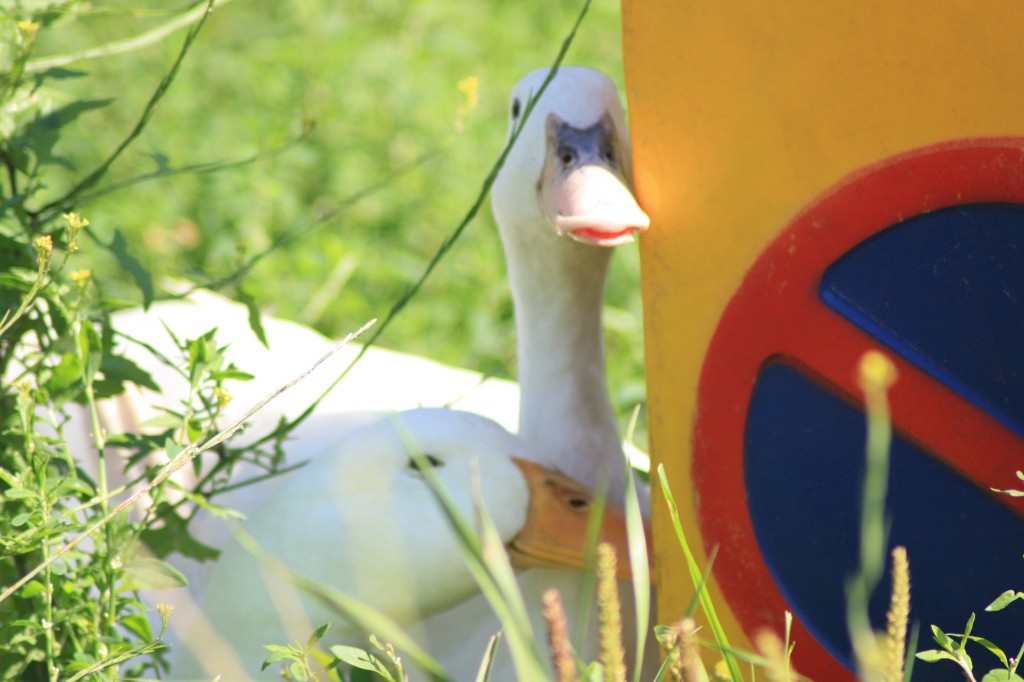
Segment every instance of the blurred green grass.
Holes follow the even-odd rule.
[[[579,2],[418,0],[295,0],[286,3],[236,0],[216,9],[147,130],[112,169],[108,183],[155,170],[163,164],[173,167],[240,158],[288,143],[310,119],[316,124],[310,136],[282,152],[245,166],[216,173],[182,175],[137,185],[95,200],[80,208],[104,242],[118,228],[128,237],[131,251],[159,278],[169,275],[207,282],[231,274],[244,254],[251,254],[345,198],[441,145],[444,152],[261,262],[245,281],[244,289],[273,314],[307,323],[332,336],[340,336],[385,311],[418,276],[437,247],[464,214],[505,140],[507,94],[521,75],[550,63],[580,8]],[[380,345],[507,378],[515,378],[515,328],[500,242],[489,209],[471,226],[416,299],[378,340]],[[57,151],[69,158],[68,178],[76,178],[106,156],[131,126],[179,48],[185,32],[180,31],[142,50],[69,65],[88,76],[63,81],[69,93],[87,99],[114,98],[112,105],[81,116],[64,134]],[[609,379],[615,405],[623,423],[644,395],[638,259],[635,246],[617,250],[606,300]],[[164,2],[136,2],[101,6],[43,37],[33,57],[74,52],[156,27],[188,5]],[[622,86],[620,7],[614,0],[599,0],[592,5],[565,63],[600,68]],[[141,299],[113,260],[88,247],[85,254],[119,295]],[[464,99],[456,83],[469,75],[479,78],[481,99],[458,135],[453,130]]]

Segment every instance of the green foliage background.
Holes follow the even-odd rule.
[[[385,311],[414,280],[471,203],[505,139],[507,93],[522,74],[549,64],[580,7],[576,0],[549,2],[429,0],[289,1],[236,0],[216,8],[151,123],[108,176],[109,183],[164,169],[241,159],[285,147],[253,163],[217,172],[174,175],[99,197],[80,207],[94,234],[107,243],[116,228],[126,235],[130,252],[159,278],[169,275],[205,282],[232,274],[238,263],[351,195],[386,178],[438,149],[440,153],[264,260],[247,277],[240,288],[273,313],[313,325],[330,336],[340,336]],[[507,378],[515,377],[512,311],[500,242],[488,210],[470,228],[421,293],[378,341],[382,345]],[[67,66],[89,75],[62,81],[70,98],[111,101],[108,106],[86,111],[64,129],[55,151],[67,158],[66,178],[53,177],[56,188],[102,159],[132,125],[181,45],[182,30],[144,49]],[[610,384],[622,419],[643,397],[639,280],[636,247],[625,247],[616,254],[606,303]],[[59,30],[41,33],[33,57],[72,53],[150,30],[186,6],[167,2],[135,2],[122,5],[82,5],[86,13]],[[565,62],[598,67],[622,85],[619,5],[612,0],[595,1]],[[110,257],[93,265],[116,294],[140,301],[130,277]],[[469,75],[479,78],[479,104],[457,133],[456,120],[465,100],[456,83]],[[312,122],[312,133],[294,143]]]

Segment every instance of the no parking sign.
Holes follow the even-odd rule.
[[[638,194],[653,223],[642,244],[652,455],[665,466],[690,536],[706,555],[717,546],[713,592],[731,636],[739,646],[761,626],[780,630],[785,610],[795,614],[796,670],[818,680],[852,680],[843,584],[855,567],[864,451],[864,420],[854,374],[859,356],[870,348],[882,349],[897,363],[900,378],[891,393],[894,434],[887,512],[892,521],[889,543],[907,546],[912,574],[911,618],[922,623],[922,648],[929,648],[930,624],[955,632],[1003,590],[1024,588],[1024,506],[989,489],[1013,487],[1024,464],[1024,141],[1023,50],[1016,47],[1024,19],[1013,3],[885,4],[743,3],[744,8],[625,2],[626,63]],[[692,593],[656,498],[655,527],[662,621],[672,620]],[[1024,636],[1024,611],[979,614],[976,632],[1015,654]],[[914,679],[961,679],[955,666],[918,664]],[[884,608],[886,583],[872,607],[877,627]]]

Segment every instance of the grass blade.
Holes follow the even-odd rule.
[[[482,660],[480,666],[475,682],[488,682],[493,668],[494,658],[502,634],[498,632],[490,638]]]
[[[662,491],[666,499],[677,538],[684,553],[689,571],[695,587],[699,585],[698,593],[700,603],[711,628],[717,647],[722,653],[731,679],[738,682],[743,679],[733,651],[730,646],[726,635],[717,614],[713,603],[708,592],[704,587],[702,574],[687,541],[682,527],[677,505],[671,492],[663,464],[659,464],[657,469]]]
[[[651,592],[649,566],[646,541],[646,533],[640,508],[634,475],[628,457],[624,457],[625,477],[625,493],[624,506],[631,571],[636,623],[636,654],[632,679],[636,682],[640,682],[645,649],[649,630]],[[633,411],[627,432],[627,442],[632,442],[639,414],[639,407]]]

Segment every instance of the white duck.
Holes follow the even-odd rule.
[[[582,566],[590,492],[571,479],[538,465],[535,451],[485,417],[446,409],[418,409],[383,418],[360,427],[332,443],[289,478],[253,512],[244,527],[267,551],[299,573],[365,600],[403,626],[414,626],[424,615],[439,612],[471,596],[477,590],[471,574],[461,559],[456,540],[407,444],[423,453],[465,517],[474,518],[473,488],[476,484],[514,564],[530,566],[574,562]],[[203,665],[197,658],[181,657],[172,670],[173,678],[221,674],[227,679],[259,676],[260,662],[268,655],[261,644],[305,640],[315,626],[334,621],[324,643],[365,643],[365,635],[318,604],[302,598],[306,613],[278,612],[282,580],[264,584],[258,561],[232,539],[213,568],[200,605],[210,622],[243,663],[224,658],[225,648],[201,634],[200,654],[219,656]],[[606,514],[603,535],[626,555],[625,528],[621,512]],[[415,639],[425,634],[411,627]],[[289,631],[287,623],[302,624]],[[277,676],[271,668],[263,676]]]
[[[621,504],[624,487],[623,451],[607,388],[601,316],[606,274],[613,247],[633,240],[634,233],[645,230],[650,222],[629,191],[631,174],[629,136],[618,94],[611,80],[595,70],[563,66],[535,106],[494,185],[491,202],[503,242],[515,309],[518,349],[518,379],[521,391],[519,433],[528,442],[549,452],[563,471],[592,487],[603,481],[609,485],[609,499]],[[510,135],[520,124],[525,105],[547,77],[547,69],[530,73],[517,84],[510,99]]]
[[[593,487],[602,482],[608,484],[609,499],[619,505],[624,497],[624,453],[607,390],[601,321],[603,290],[612,247],[632,241],[634,233],[646,229],[650,222],[630,193],[630,148],[621,105],[614,84],[603,74],[586,68],[562,67],[536,104],[492,189],[492,205],[504,244],[515,309],[518,347],[518,374],[521,393],[519,436],[551,457],[555,466]],[[478,655],[490,635],[501,627],[481,595],[427,621],[426,630],[439,633],[432,645],[439,659],[455,680],[472,679]],[[550,587],[558,588],[571,618],[592,595],[581,594],[582,572],[534,570],[521,573],[519,583],[530,610],[535,636],[543,642],[544,628],[540,615],[541,594]],[[538,91],[548,72],[544,69],[527,75],[517,84],[510,99],[510,136],[519,126],[528,101]],[[492,676],[493,682],[513,682],[517,675],[507,650],[500,648]],[[596,627],[592,621],[579,653],[584,660],[596,660]],[[644,653],[645,669],[657,660],[657,645],[652,641]],[[633,606],[625,599],[624,615],[628,629]],[[628,651],[628,665],[635,665],[636,651]],[[640,497],[646,515],[646,495]]]
[[[606,387],[600,321],[601,300],[610,251],[597,246],[611,246],[628,240],[648,222],[628,192],[628,140],[617,95],[608,78],[587,69],[563,68],[529,119],[494,188],[494,208],[505,242],[516,307],[523,395],[521,429],[527,440],[545,443],[544,460],[592,481],[609,480],[613,498],[622,499],[622,453]],[[458,680],[472,675],[487,637],[500,627],[481,597],[438,617],[445,627],[427,624],[426,630],[447,635],[449,656],[444,655],[445,643],[439,641],[440,657]],[[539,615],[539,594],[554,581],[569,601],[580,581],[579,573],[534,571],[523,574],[524,592]],[[376,373],[385,363],[372,362],[373,356],[356,368],[373,377],[363,385],[387,391],[396,384],[418,391],[448,383],[444,380],[409,383],[407,370],[392,371],[394,382]],[[353,374],[318,408],[318,414],[331,414],[353,406],[370,407],[362,390],[352,390]],[[510,105],[513,126],[517,126],[530,94],[538,89],[545,73],[536,71],[517,85]],[[298,350],[303,365],[330,344],[308,329]],[[304,437],[288,449],[295,459],[307,459],[318,437]],[[499,664],[494,680],[512,679],[511,667]],[[302,391],[292,394],[292,404],[306,405]],[[269,325],[273,349],[283,348]],[[249,340],[253,356],[265,352]],[[558,232],[568,233],[584,244],[558,236]],[[475,393],[472,384],[454,393]],[[224,325],[227,319],[217,312],[213,317]],[[490,413],[506,423],[510,415]],[[307,385],[305,395],[318,394]],[[473,637],[482,638],[478,647],[473,644]],[[211,312],[204,303],[202,315]],[[281,365],[267,361],[267,368]],[[586,646],[581,654],[592,656]],[[269,423],[277,421],[272,411]]]

